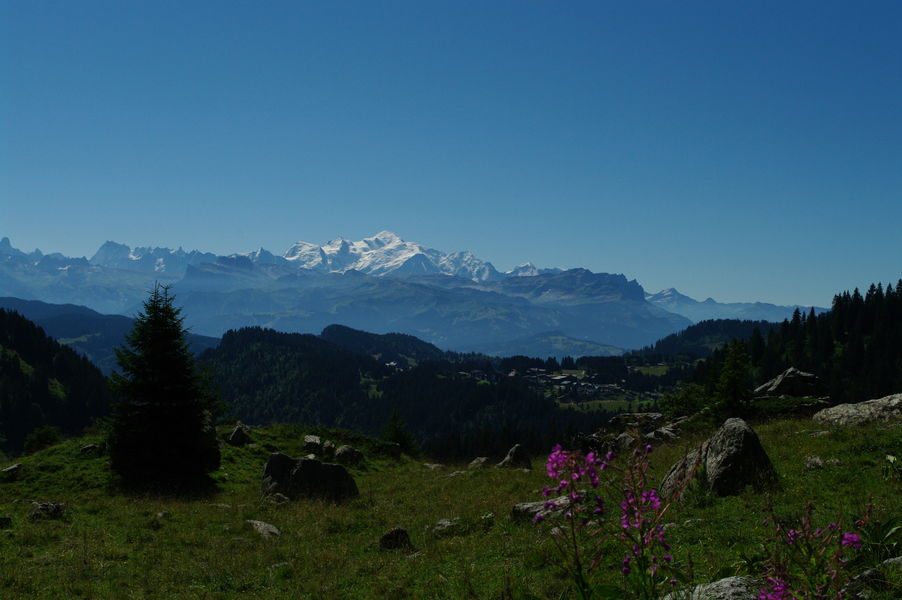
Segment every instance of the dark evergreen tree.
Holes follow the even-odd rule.
[[[186,341],[183,320],[168,287],[157,285],[137,316],[134,327],[127,338],[125,347],[116,350],[120,372],[113,375],[112,382],[117,396],[109,442],[111,463],[114,470],[127,481],[155,484],[166,483],[192,483],[219,466],[220,454],[210,411],[213,405],[212,397],[204,385]]]
[[[742,416],[747,413],[751,399],[751,387],[752,383],[749,360],[742,342],[734,341],[727,346],[723,368],[721,369],[717,387],[718,398],[724,411],[727,416]]]

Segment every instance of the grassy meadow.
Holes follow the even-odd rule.
[[[509,511],[515,502],[538,500],[545,481],[542,457],[535,458],[533,471],[468,470],[465,465],[448,465],[432,471],[424,466],[428,459],[379,457],[376,443],[350,433],[315,431],[328,439],[353,444],[368,455],[364,466],[352,470],[362,496],[339,506],[309,500],[276,505],[260,498],[261,468],[273,449],[300,456],[304,427],[276,426],[252,430],[255,444],[241,448],[223,446],[222,466],[207,489],[183,495],[161,495],[122,490],[110,473],[106,456],[81,457],[80,446],[101,441],[98,435],[69,440],[22,459],[23,472],[15,482],[0,483],[0,514],[12,517],[12,527],[0,531],[0,598],[573,598],[556,561],[556,550],[544,528],[512,522]],[[831,430],[825,435],[811,436],[824,428],[808,420],[782,420],[755,426],[781,478],[781,487],[771,498],[779,515],[800,514],[809,499],[817,505],[816,517],[824,522],[856,514],[869,499],[889,516],[902,512],[902,483],[884,480],[885,454],[902,455],[902,428],[897,424]],[[715,499],[712,503],[684,502],[671,508],[669,536],[678,562],[690,564],[697,582],[748,571],[769,531],[762,522],[767,498],[750,490],[736,497]],[[654,450],[653,463],[658,476],[704,436],[700,435]],[[413,551],[381,551],[378,538],[393,526],[406,527],[415,547]],[[31,522],[28,517],[32,500],[67,503],[64,519]],[[430,528],[442,518],[460,518],[457,534],[439,538]],[[620,556],[611,556],[595,573],[599,580],[616,581]],[[262,520],[281,529],[280,537],[262,538],[245,521]],[[841,461],[813,471],[805,468],[808,455]],[[886,597],[899,597],[902,581]]]

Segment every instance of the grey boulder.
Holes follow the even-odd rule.
[[[670,468],[661,485],[661,493],[666,497],[676,497],[702,471],[707,489],[720,497],[738,494],[749,485],[758,490],[764,489],[776,483],[776,472],[756,433],[743,419],[731,418],[698,449],[692,451]]]
[[[861,425],[874,422],[882,422],[902,420],[902,392],[881,398],[853,404],[842,404],[819,411],[812,417],[815,421],[831,425],[845,426],[850,425]]]
[[[281,494],[293,501],[301,498],[329,500],[335,503],[358,497],[359,493],[355,480],[343,466],[308,458],[295,459],[282,453],[273,453],[264,467],[263,482],[263,491],[266,496]]]
[[[801,371],[792,366],[775,378],[763,384],[754,390],[754,396],[777,397],[781,396],[800,397],[816,397],[824,394],[825,389],[819,378],[813,374]]]
[[[714,582],[696,586],[686,593],[673,593],[665,596],[665,600],[685,599],[690,600],[757,600],[759,591],[758,587],[753,580],[745,577],[736,576],[725,578]]]

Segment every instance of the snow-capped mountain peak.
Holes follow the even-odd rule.
[[[449,254],[426,248],[418,243],[406,241],[392,231],[383,231],[359,241],[350,241],[341,237],[332,240],[321,246],[301,241],[292,246],[284,255],[285,260],[294,262],[301,268],[340,273],[355,271],[377,276],[391,275],[400,276],[438,274],[451,275],[479,281],[495,278],[498,274],[491,264],[478,258],[470,252],[457,252]]]

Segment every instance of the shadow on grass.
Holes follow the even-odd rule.
[[[177,480],[137,481],[115,478],[108,487],[108,493],[136,498],[152,498],[187,501],[208,500],[218,495],[221,491],[218,483],[208,475],[188,480]]]

